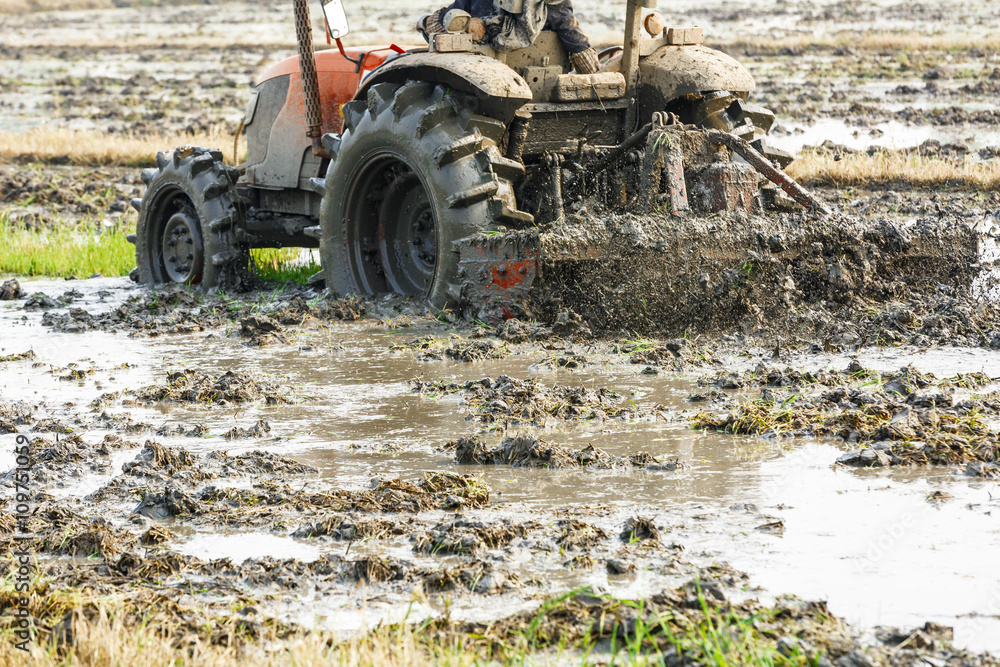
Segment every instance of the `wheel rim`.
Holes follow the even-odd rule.
[[[198,282],[201,277],[204,250],[196,219],[186,211],[180,211],[170,216],[164,226],[161,238],[161,254],[166,275],[170,281],[177,283]]]
[[[379,210],[380,248],[387,279],[395,291],[405,294],[416,295],[426,294],[432,281],[437,257],[435,224],[430,201],[418,177],[405,167],[394,171],[395,175],[388,188]]]
[[[438,253],[437,230],[432,203],[420,178],[398,155],[380,154],[370,158],[357,170],[345,202],[345,216],[352,272],[360,287],[370,293],[393,292],[409,296],[423,297],[429,293],[434,277]]]
[[[204,243],[199,224],[199,218],[190,199],[184,191],[175,187],[167,187],[157,193],[150,207],[149,222],[146,233],[146,242],[154,281],[160,283],[169,282],[185,284],[196,284],[202,281],[205,266]]]

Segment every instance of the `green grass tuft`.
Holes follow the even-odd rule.
[[[127,275],[135,266],[135,248],[125,239],[131,229],[113,228],[102,228],[96,224],[57,226],[42,230],[30,229],[11,225],[4,215],[0,212],[0,274],[14,274],[26,276],[87,277],[96,273],[111,277]]]
[[[97,273],[110,277],[126,276],[135,266],[135,248],[126,238],[134,229],[123,227],[104,228],[94,222],[56,224],[46,229],[33,229],[11,224],[4,213],[0,211],[0,275],[67,277],[85,278]],[[269,248],[252,250],[251,254],[258,276],[267,281],[306,284],[310,276],[321,269],[313,259],[303,262],[300,248]]]
[[[252,261],[256,268],[255,272],[265,281],[288,282],[303,284],[307,284],[309,278],[322,268],[311,258],[304,263],[301,258],[301,248],[267,248],[250,250]]]

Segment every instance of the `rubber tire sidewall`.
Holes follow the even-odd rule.
[[[151,179],[142,200],[136,228],[136,259],[140,284],[177,284],[154,272],[155,251],[159,241],[157,228],[162,226],[153,219],[159,207],[163,206],[170,190],[180,191],[189,199],[193,207],[204,251],[202,280],[196,284],[201,290],[207,290],[218,286],[225,267],[214,265],[213,256],[237,247],[231,229],[209,231],[207,222],[233,216],[237,219],[236,193],[234,186],[207,200],[205,194],[210,187],[226,177],[219,163],[195,176],[191,173],[191,163],[194,158],[207,153],[206,148],[178,161],[169,158]]]
[[[449,207],[448,197],[498,179],[477,155],[469,155],[443,166],[438,165],[434,155],[438,149],[479,131],[474,128],[464,129],[457,111],[418,137],[418,126],[421,114],[442,101],[429,94],[426,98],[414,102],[402,110],[397,121],[390,104],[375,114],[365,111],[353,130],[345,129],[336,158],[330,162],[326,178],[327,192],[323,199],[320,212],[321,236],[321,255],[327,286],[340,295],[365,294],[364,287],[357,282],[350,265],[349,236],[343,208],[350,186],[360,168],[376,155],[390,151],[408,164],[420,178],[430,201],[435,221],[437,255],[435,273],[425,301],[433,309],[441,310],[458,303],[460,292],[458,276],[459,254],[455,242],[478,232],[496,229],[488,198],[465,206]]]

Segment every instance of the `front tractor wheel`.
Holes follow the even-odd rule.
[[[494,143],[479,132],[469,114],[442,87],[422,82],[401,84],[383,83],[372,86],[365,100],[354,100],[343,107],[345,126],[343,134],[323,137],[332,158],[326,177],[320,215],[320,251],[327,285],[340,295],[394,293],[416,298],[439,310],[460,301],[459,254],[455,242],[479,232],[529,223],[532,217],[518,210],[511,181],[523,174],[522,164],[503,158]]]
[[[199,286],[204,289],[215,287],[238,288],[245,279],[248,255],[236,238],[240,213],[235,185],[238,173],[223,163],[221,153],[216,150],[187,146],[157,154],[157,167],[144,170],[141,177],[148,187],[142,199],[133,201],[139,212],[135,238],[138,282],[145,284],[175,283]]]

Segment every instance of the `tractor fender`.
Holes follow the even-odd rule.
[[[639,62],[639,81],[637,95],[640,123],[647,122],[653,112],[664,110],[670,101],[687,94],[722,90],[731,92],[745,98],[756,87],[753,78],[747,69],[734,59],[719,51],[700,45],[663,46]]]
[[[355,99],[366,100],[369,87],[381,82],[400,83],[416,80],[438,83],[451,88],[474,94],[479,104],[479,109],[470,109],[474,112],[489,116],[507,124],[512,120],[517,109],[532,100],[532,93],[526,81],[512,69],[494,58],[474,53],[436,53],[424,52],[407,54],[392,60],[372,72],[364,81],[356,94]]]

